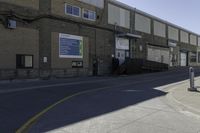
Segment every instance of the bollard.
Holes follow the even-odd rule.
[[[190,91],[197,91],[197,88],[195,88],[194,78],[195,76],[194,72],[194,68],[192,67],[190,67],[189,70],[189,74],[190,84],[190,88],[187,89]]]

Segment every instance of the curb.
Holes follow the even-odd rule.
[[[0,84],[5,84],[12,83],[16,83],[29,82],[39,81],[41,79],[37,78],[35,79],[21,79],[7,80],[0,80]]]
[[[179,100],[175,97],[174,97],[172,93],[175,91],[173,90],[179,89],[177,88],[181,85],[187,84],[188,82],[188,80],[180,82],[179,82],[174,85],[168,87],[167,90],[168,93],[166,97],[167,97],[167,98],[170,102],[173,105],[171,106],[175,106],[175,107],[178,111],[187,115],[195,117],[200,119],[200,110],[197,109],[186,104],[185,104]],[[200,80],[200,77],[196,77],[198,78],[195,78],[195,80]],[[186,87],[185,89],[187,89]]]
[[[170,102],[174,102],[172,103],[174,107],[175,106],[178,111],[187,115],[195,117],[200,119],[200,111],[192,107],[185,104],[184,104],[178,100],[170,93],[166,96],[169,101],[170,99]]]

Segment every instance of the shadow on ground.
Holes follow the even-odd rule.
[[[116,86],[108,90],[101,91],[75,97],[59,105],[55,108],[46,113],[38,122],[38,123],[31,128],[33,132],[37,131],[38,132],[46,132],[54,130],[60,128],[86,120],[93,118],[111,113],[122,109],[131,106],[159,97],[167,95],[164,91],[155,90],[154,88],[173,83],[184,80],[188,78],[187,69],[183,70],[175,71],[169,74],[166,73],[166,76],[160,73],[158,73],[151,77],[151,76],[146,80],[144,82],[136,83],[133,82],[134,81],[131,77],[123,79],[119,79],[118,83],[115,84],[127,83],[127,85],[122,86],[118,87]],[[135,79],[140,80],[140,76]],[[199,72],[197,71],[196,75],[199,75]],[[129,84],[131,82],[134,84]]]

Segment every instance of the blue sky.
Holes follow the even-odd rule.
[[[141,10],[155,16],[165,20],[174,24],[182,27],[186,29],[194,32],[198,34],[200,34],[200,0],[117,0],[124,3]]]

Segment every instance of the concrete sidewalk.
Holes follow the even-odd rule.
[[[167,96],[170,101],[178,107],[180,111],[185,112],[191,112],[195,114],[200,116],[200,89],[197,87],[200,86],[200,78],[196,78],[195,81],[195,85],[199,91],[195,92],[188,91],[189,85],[189,81],[186,81],[181,84],[173,86],[174,87],[169,87],[167,93],[168,91],[168,95]]]

